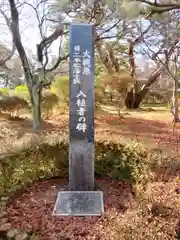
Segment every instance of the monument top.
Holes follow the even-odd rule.
[[[88,23],[90,22],[86,20],[76,19],[70,23],[72,24],[70,25],[81,25],[88,26],[86,25],[93,26],[93,23]]]

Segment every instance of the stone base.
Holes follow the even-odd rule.
[[[103,214],[104,212],[103,193],[100,191],[60,191],[57,198],[53,211],[53,216],[99,216]]]

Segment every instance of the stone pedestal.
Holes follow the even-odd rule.
[[[59,192],[53,215],[58,216],[98,216],[102,215],[104,211],[103,200],[103,193],[99,191],[69,191]]]

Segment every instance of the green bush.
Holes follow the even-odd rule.
[[[25,100],[29,102],[30,100],[28,89],[27,85],[21,85],[17,86],[14,90],[14,95],[25,99]]]
[[[96,168],[96,174],[100,176],[108,176],[116,179],[128,181],[135,184],[142,184],[146,183],[149,175],[148,170],[148,162],[147,160],[148,156],[148,152],[144,149],[134,142],[129,143],[124,145],[119,143],[120,144],[116,144],[112,142],[103,141],[105,142],[96,142],[96,163],[95,161]]]
[[[16,112],[16,116],[19,116],[19,111],[23,109],[28,109],[29,107],[27,101],[25,99],[14,96],[10,96],[6,97],[2,97],[4,98],[0,100],[0,107],[1,111],[10,113],[12,117],[12,115],[15,111]]]
[[[51,92],[56,94],[58,97],[60,103],[64,103],[68,105],[69,103],[69,78],[68,76],[64,76],[62,77],[58,77],[55,81],[53,85],[51,87]]]
[[[0,96],[8,96],[10,92],[10,89],[8,88],[0,88]]]
[[[26,84],[22,85],[20,85],[16,86],[15,91],[15,92],[20,93],[24,92],[28,92],[28,88]]]
[[[42,97],[41,108],[42,106],[42,112],[45,116],[46,119],[48,119],[50,115],[51,113],[52,115],[52,111],[54,107],[58,105],[58,102],[59,100],[56,94],[49,92],[45,92]]]
[[[1,160],[0,161],[0,195],[2,196],[15,191],[21,187],[40,179],[54,177],[68,177],[68,143],[65,141],[58,142],[56,141],[52,143],[45,142],[43,143],[34,143],[18,152]],[[147,152],[139,148],[138,146],[130,144],[131,145],[116,144],[112,142],[95,142],[95,173],[96,177],[108,177],[114,179],[118,179],[127,181],[133,184],[145,184],[149,175],[147,159]]]

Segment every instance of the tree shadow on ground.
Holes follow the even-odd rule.
[[[139,118],[130,117],[126,117],[126,118],[119,120],[118,116],[114,116],[110,115],[108,118],[108,116],[103,118],[102,117],[96,118],[96,121],[95,126],[101,128],[103,131],[103,125],[105,130],[109,129],[111,133],[112,134],[121,135],[129,137],[133,137],[133,138],[137,136],[141,137],[147,137],[151,138],[155,135],[159,135],[163,134],[168,136],[172,135],[172,129],[170,129],[170,125],[167,124],[160,121],[152,120],[147,120]],[[174,135],[174,140],[180,141],[180,134],[177,132],[178,133]]]

